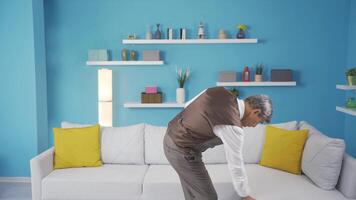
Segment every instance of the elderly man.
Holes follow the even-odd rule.
[[[164,140],[164,149],[166,157],[179,176],[186,200],[218,200],[217,195],[209,175],[202,160],[202,152],[217,145],[224,144],[225,151],[229,170],[230,170],[235,190],[243,200],[254,200],[250,195],[250,190],[242,156],[243,138],[243,131],[242,127],[254,127],[259,123],[270,122],[272,114],[272,104],[268,96],[262,95],[251,96],[244,100],[237,99],[231,92],[223,87],[213,87],[203,91],[191,100],[185,104],[185,109],[169,122],[166,134]]]

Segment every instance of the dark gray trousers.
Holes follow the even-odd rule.
[[[192,150],[188,151],[177,146],[173,141],[170,136],[166,133],[164,140],[164,151],[167,158],[169,162],[174,169],[178,173],[183,190],[184,194],[185,200],[217,200],[217,194],[211,180],[209,175],[202,160],[201,152],[196,151]]]

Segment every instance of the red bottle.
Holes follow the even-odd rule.
[[[249,82],[250,80],[250,71],[248,67],[249,66],[245,66],[243,73],[243,82]]]

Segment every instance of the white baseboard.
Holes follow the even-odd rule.
[[[29,177],[0,177],[0,183],[31,183],[31,178]]]

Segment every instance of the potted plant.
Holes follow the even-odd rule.
[[[240,93],[238,89],[234,88],[229,91],[237,97],[239,97]]]
[[[237,26],[238,32],[236,36],[238,39],[242,39],[246,38],[245,30],[247,30],[247,26],[243,24],[240,24]]]
[[[256,66],[255,81],[256,82],[262,82],[263,78],[263,64],[257,64]]]
[[[188,78],[189,78],[190,74],[190,70],[189,68],[185,70],[180,68],[180,69],[177,70],[177,79],[179,86],[180,87],[176,89],[176,99],[177,103],[184,103],[185,101],[185,92],[184,85]]]
[[[348,80],[348,84],[351,86],[352,85],[356,85],[356,68],[350,68],[352,69],[348,69],[346,72],[346,75]]]

